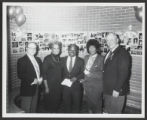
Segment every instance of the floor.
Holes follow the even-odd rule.
[[[123,113],[124,114],[141,114],[141,110],[137,109],[127,106],[126,107]],[[40,101],[40,103],[38,107],[37,113],[47,113],[49,112],[45,110],[43,106],[43,101]],[[85,114],[83,113],[89,113],[88,110],[85,100],[83,100],[82,108],[80,113],[83,114],[81,113]],[[15,101],[15,103],[19,108],[20,106],[20,101],[17,97],[17,101]],[[59,110],[59,113],[63,113],[63,107],[62,104]]]
[[[13,98],[9,101],[11,101],[9,107],[9,111],[8,109],[9,113],[12,113],[23,112],[20,108],[20,98],[18,94],[18,88],[12,91],[14,92],[12,93],[10,98]],[[128,106],[127,105],[124,111],[124,114],[141,114],[141,110],[140,109],[136,109]],[[48,113],[48,111],[45,111],[43,107],[43,100],[40,100],[39,107],[38,106],[38,111],[36,112],[41,113]],[[84,113],[89,113],[87,107],[85,100],[83,98],[83,102],[81,110],[81,114]],[[59,113],[63,113],[63,109],[62,104],[59,110]]]

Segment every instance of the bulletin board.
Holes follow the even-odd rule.
[[[86,44],[89,39],[94,39],[98,40],[101,46],[101,52],[105,54],[108,50],[105,38],[108,33],[109,32],[98,32],[94,31],[90,32],[52,32],[26,32],[20,34],[17,30],[17,32],[12,32],[10,36],[11,42],[11,53],[14,54],[21,54],[25,52],[26,51],[26,47],[29,42],[36,42],[39,48],[39,52],[47,52],[50,50],[49,45],[52,41],[58,41],[62,42],[62,53],[67,52],[67,46],[72,43],[78,45],[80,49],[80,51],[82,51],[86,50]],[[133,54],[138,55],[142,55],[142,32],[135,33],[133,32],[117,32],[119,33],[115,32],[118,34],[121,41],[121,45],[123,46],[127,46],[126,45],[130,48],[130,53]]]

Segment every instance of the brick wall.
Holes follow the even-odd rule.
[[[72,31],[102,31],[106,32],[113,31],[117,32],[119,31],[123,32],[126,31],[128,26],[132,24],[134,32],[135,31],[141,31],[141,23],[137,21],[134,15],[134,11],[133,7],[121,6],[123,7],[117,6],[119,7],[115,6],[107,7],[109,6],[90,7],[92,6],[84,7],[77,7],[79,6],[73,7],[65,7],[61,6],[55,7],[45,7],[34,6],[30,7],[26,6],[28,7],[23,7],[24,13],[26,16],[26,22],[22,27],[21,25],[20,29],[26,32],[32,32],[36,31],[40,32],[44,31],[46,32],[59,31],[63,31],[67,32]],[[142,57],[134,56],[133,57],[132,69],[131,84],[131,94],[129,97],[128,105],[138,108],[142,107],[141,106],[141,80],[142,82],[141,75],[141,64]],[[20,82],[17,77],[17,73],[16,65],[17,59],[23,56],[22,54],[9,54],[10,56],[10,61],[9,65],[12,89],[20,86]],[[10,21],[10,31],[12,32],[13,30],[18,28],[14,20]],[[38,55],[43,59],[46,54],[45,54]],[[137,85],[137,93],[133,91],[136,90],[135,85]],[[137,95],[136,101],[134,101],[134,97]],[[10,43],[10,40],[7,41]]]
[[[141,101],[142,93],[141,95],[142,87],[141,88],[142,80],[142,57],[140,56],[132,56],[132,72],[130,82],[130,95],[128,97],[127,104],[132,107],[134,107],[140,109],[141,107]]]

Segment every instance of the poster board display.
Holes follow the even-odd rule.
[[[54,41],[60,41],[62,44],[62,54],[63,56],[67,54],[67,48],[69,44],[75,44],[79,46],[79,48],[80,52],[84,52],[85,55],[86,49],[86,44],[89,39],[95,39],[99,41],[102,54],[104,54],[108,52],[108,50],[105,38],[108,33],[109,32],[99,32],[94,31],[90,32],[55,32],[51,33],[47,32],[32,32],[22,33],[19,37],[17,32],[12,32],[10,37],[11,39],[11,53],[14,54],[21,54],[25,52],[26,51],[26,47],[29,42],[34,42],[38,45],[39,49],[39,52],[46,52],[50,51],[49,44]],[[131,34],[135,34],[134,35],[130,35],[131,33],[123,33],[121,32],[117,33],[120,39],[120,44],[125,47],[128,47],[131,54],[140,55],[142,55],[142,32],[134,33]]]

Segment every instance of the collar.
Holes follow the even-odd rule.
[[[112,52],[114,52],[119,46],[120,45],[116,45],[111,51]]]
[[[74,59],[77,57],[75,56],[73,57],[72,58]],[[72,57],[68,56],[68,58],[70,58]]]
[[[27,53],[27,56],[30,58],[34,58],[36,57],[32,56]]]
[[[93,58],[97,57],[97,54],[95,54],[91,56],[89,56]]]

